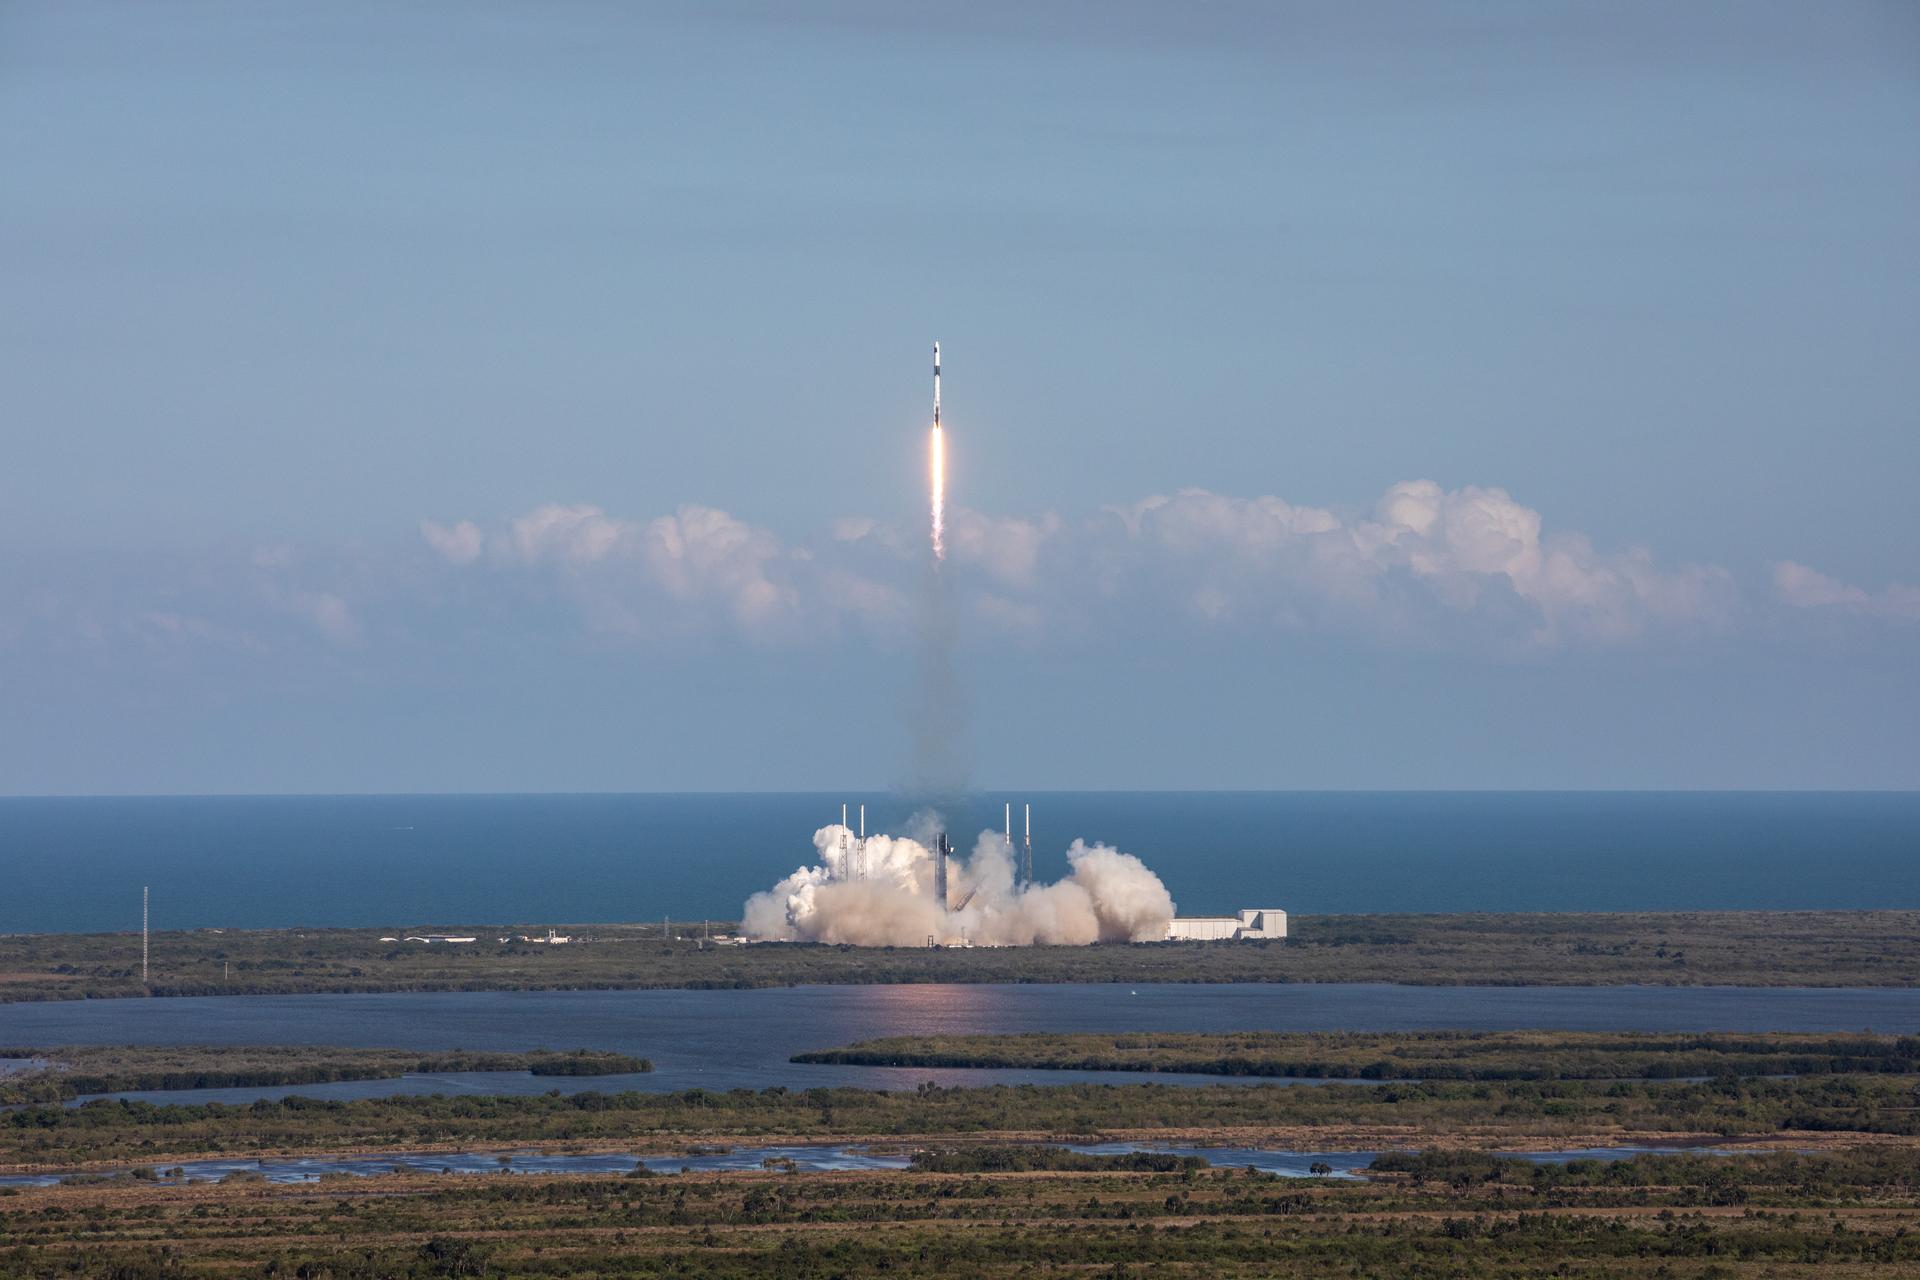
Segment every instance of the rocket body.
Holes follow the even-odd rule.
[[[937,427],[941,426],[940,413],[940,349],[937,341],[933,345],[933,425]]]

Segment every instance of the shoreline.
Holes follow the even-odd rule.
[[[1287,939],[954,948],[842,946],[816,943],[717,944],[712,938],[736,927],[729,923],[671,924],[569,925],[566,946],[511,941],[531,925],[437,925],[429,935],[410,928],[206,929],[153,933],[145,969],[140,933],[0,935],[0,1004],[123,998],[480,992],[774,989],[815,986],[963,984],[1384,984],[1429,987],[1741,987],[1885,990],[1920,989],[1920,910],[1459,913],[1295,916]],[[446,931],[473,943],[406,942]]]
[[[633,1155],[636,1159],[694,1155],[690,1148],[759,1149],[789,1147],[824,1149],[855,1147],[883,1152],[1025,1145],[1045,1146],[1132,1143],[1286,1151],[1464,1151],[1494,1155],[1624,1148],[1672,1149],[1676,1154],[1708,1147],[1758,1153],[1774,1151],[1826,1152],[1870,1148],[1920,1148],[1920,1136],[1802,1130],[1735,1136],[1680,1130],[1630,1130],[1524,1134],[1466,1129],[1426,1135],[1406,1126],[1328,1126],[1116,1128],[1084,1133],[1013,1130],[908,1135],[854,1133],[842,1136],[759,1134],[703,1134],[698,1141],[643,1137],[625,1141],[531,1140],[493,1144],[422,1142],[398,1149],[382,1145],[163,1152],[135,1161],[120,1159],[59,1164],[0,1163],[0,1176],[56,1176],[97,1174],[215,1160],[245,1162],[309,1159],[404,1159],[436,1155]],[[621,1177],[614,1173],[573,1173],[568,1177]]]

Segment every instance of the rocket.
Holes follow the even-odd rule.
[[[945,455],[944,432],[940,420],[940,401],[939,388],[940,376],[939,343],[934,343],[934,416],[929,435],[929,480],[931,551],[936,566],[944,559]]]

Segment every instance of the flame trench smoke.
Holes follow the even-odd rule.
[[[752,938],[874,946],[923,946],[930,937],[940,944],[972,943],[981,945],[1088,944],[1103,941],[1157,941],[1165,938],[1175,907],[1165,886],[1138,858],[1107,846],[1076,840],[1067,851],[1070,874],[1051,884],[1017,885],[1012,849],[999,831],[982,831],[970,858],[949,864],[953,909],[945,909],[932,898],[933,854],[926,843],[911,837],[876,835],[865,839],[863,877],[855,878],[850,856],[858,837],[838,823],[818,829],[813,838],[818,859],[746,901],[742,930]],[[938,819],[923,813],[919,825],[932,826]]]

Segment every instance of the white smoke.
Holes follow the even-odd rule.
[[[982,831],[970,858],[949,860],[950,909],[944,909],[932,899],[933,853],[924,840],[875,834],[865,840],[864,877],[854,878],[857,837],[843,825],[833,824],[817,830],[812,839],[819,858],[745,903],[743,933],[760,940],[812,941],[870,946],[924,946],[930,938],[943,945],[1089,944],[1101,941],[1157,941],[1165,938],[1176,908],[1165,886],[1138,858],[1110,847],[1076,840],[1068,850],[1069,875],[1053,884],[1016,885],[1012,852],[1001,832]]]

